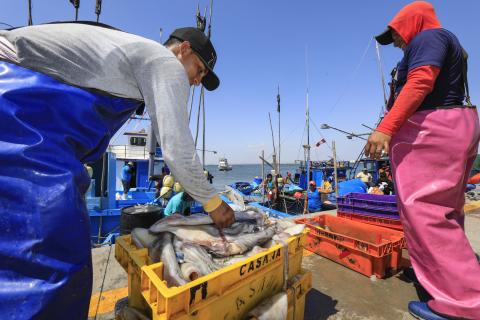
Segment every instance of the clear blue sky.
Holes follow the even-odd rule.
[[[277,85],[280,85],[282,104],[282,162],[290,162],[303,157],[302,142],[305,120],[305,98],[306,84],[305,51],[308,46],[308,66],[311,116],[311,143],[322,139],[314,124],[318,127],[323,123],[358,133],[367,132],[361,123],[373,126],[378,118],[383,97],[372,37],[385,29],[386,25],[399,9],[410,1],[383,1],[379,0],[351,1],[300,1],[248,0],[238,1],[214,0],[212,31],[212,40],[219,56],[215,70],[222,80],[219,89],[206,95],[207,117],[206,148],[219,151],[219,156],[225,155],[231,163],[257,163],[262,148],[268,157],[272,152],[268,113],[272,113],[273,127],[277,128],[276,97]],[[195,24],[194,15],[198,1],[183,0],[173,1],[143,0],[139,1],[115,0],[104,0],[101,21],[119,28],[155,40],[159,40],[159,29],[164,28],[164,40],[175,28]],[[469,76],[472,100],[479,103],[480,99],[480,26],[477,21],[480,10],[480,1],[472,0],[432,1],[443,26],[456,34],[470,55]],[[68,0],[33,0],[33,23],[73,19],[75,11]],[[350,140],[332,130],[320,130],[327,142],[336,141],[338,158],[346,160],[355,159],[365,143],[359,139]],[[1,0],[0,21],[15,25],[24,25],[27,21],[27,0]],[[389,45],[381,49],[385,77],[403,53]],[[81,0],[79,19],[95,19],[94,10],[95,0]],[[329,147],[312,148],[312,159],[327,159],[331,154]],[[216,163],[219,157],[207,153],[207,163]],[[204,9],[211,1],[201,0],[200,5]],[[275,131],[275,139],[278,144],[278,135]]]

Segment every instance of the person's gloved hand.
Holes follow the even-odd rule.
[[[226,228],[233,224],[235,220],[234,212],[230,206],[223,201],[222,202],[219,207],[218,207],[214,210],[210,212],[209,213],[214,223],[220,228]]]

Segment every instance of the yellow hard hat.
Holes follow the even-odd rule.
[[[173,189],[175,193],[179,193],[183,191],[184,189],[179,182],[175,182]]]
[[[160,191],[160,197],[166,199],[167,199],[171,198],[172,194],[172,188],[168,187],[162,187]]]
[[[169,175],[166,175],[163,179],[163,186],[165,187],[172,188],[174,184],[174,180],[173,176]]]

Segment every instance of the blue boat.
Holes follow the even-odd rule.
[[[155,191],[154,184],[148,179],[149,155],[146,145],[148,135],[143,131],[138,132],[126,132],[125,135],[128,139],[127,145],[110,145],[102,159],[92,164],[93,174],[90,187],[85,198],[88,211],[90,218],[92,246],[96,246],[113,243],[116,237],[119,233],[119,229],[121,209],[128,206],[151,203],[155,197]],[[132,162],[134,170],[130,189],[126,200],[122,200],[120,196],[123,192],[120,177],[121,168],[128,162]],[[156,149],[154,165],[155,171],[159,173],[164,163],[160,147]]]

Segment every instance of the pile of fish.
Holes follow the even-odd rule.
[[[148,248],[149,256],[153,262],[163,261],[164,265],[164,279],[169,287],[183,285],[191,281],[263,251],[279,243],[283,243],[292,236],[303,233],[304,225],[299,225],[287,220],[281,220],[268,217],[264,212],[257,208],[247,206],[244,210],[235,212],[235,223],[228,228],[220,230],[215,226],[210,216],[199,214],[187,216],[175,214],[158,221],[148,229],[137,228],[132,231],[132,240],[138,248]]]

